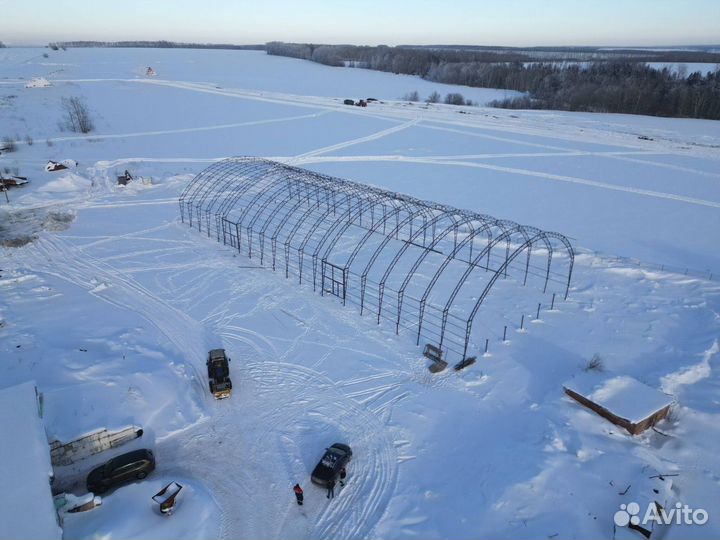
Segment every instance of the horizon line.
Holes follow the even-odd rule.
[[[383,46],[400,48],[405,47],[477,47],[507,49],[518,49],[522,50],[544,48],[560,49],[577,48],[639,49],[676,48],[688,47],[703,48],[720,48],[720,43],[697,43],[638,45],[611,45],[607,44],[595,45],[584,45],[580,44],[568,45],[530,45],[526,46],[508,45],[491,45],[475,43],[469,44],[447,43],[434,43],[430,44],[410,43],[391,45],[383,43],[372,44],[364,43],[334,43],[306,41],[292,41],[272,40],[259,43],[241,43],[190,41],[163,39],[119,39],[115,40],[81,39],[77,40],[67,39],[61,40],[49,41],[45,43],[28,43],[24,44],[0,41],[7,48],[47,48],[49,44],[80,43],[123,43],[146,42],[152,43],[163,42],[191,45],[236,46],[240,47],[255,46],[264,46],[268,43],[278,42],[292,44],[324,45],[335,46],[376,47]]]

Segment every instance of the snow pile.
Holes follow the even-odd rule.
[[[42,77],[35,77],[28,82],[25,86],[27,88],[43,88],[52,86],[50,82],[46,78]]]
[[[37,191],[47,193],[66,193],[86,191],[92,187],[92,181],[79,175],[72,173],[68,173],[55,180],[49,182],[37,189]]]
[[[149,476],[146,480],[128,485],[114,491],[102,499],[102,505],[89,512],[66,515],[64,519],[64,530],[66,538],[143,538],[174,539],[215,538],[219,536],[219,509],[211,496],[201,484],[194,480],[179,479],[161,476],[156,473]],[[150,498],[172,480],[177,480],[183,487],[171,517],[160,515],[159,506]]]
[[[0,538],[61,538],[61,530],[57,522],[50,486],[51,471],[50,452],[42,422],[39,415],[35,383],[28,382],[0,390],[0,474],[4,487],[0,492]]]

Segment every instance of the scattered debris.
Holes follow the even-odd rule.
[[[46,78],[42,77],[36,77],[31,79],[27,84],[26,82],[25,88],[41,88],[53,86]]]
[[[358,106],[363,107],[367,107],[367,103],[366,101],[361,99],[355,104]]]
[[[128,170],[125,170],[123,175],[121,175],[117,176],[117,184],[125,186],[126,185],[131,181],[133,180],[133,176],[130,174]]]
[[[61,493],[53,497],[56,509],[60,515],[67,513],[76,513],[90,510],[102,504],[102,498],[91,493],[87,493],[81,496],[77,496],[71,493]]]
[[[639,136],[638,135],[638,139],[642,140],[653,141],[654,139],[650,137],[643,135]]]
[[[78,164],[75,160],[67,159],[60,162],[56,162],[51,160],[46,164],[45,169],[46,172],[53,172],[73,168],[77,168]]]
[[[151,77],[157,76],[155,70],[151,67],[147,67],[146,72],[146,76]]]
[[[161,513],[168,516],[172,514],[175,506],[176,500],[183,487],[183,486],[174,481],[165,486],[156,494],[152,498],[152,500],[159,504],[159,508]]]
[[[476,363],[476,357],[469,357],[464,359],[460,362],[456,364],[455,365],[453,370],[458,371],[475,363]]]
[[[11,187],[18,187],[29,183],[27,177],[21,176],[13,176],[9,178],[5,178],[0,175],[0,190],[4,191],[5,190]]]
[[[594,371],[601,372],[604,370],[602,358],[598,354],[594,354],[590,361],[589,360],[584,369],[586,372],[590,371]]]
[[[676,474],[661,474],[655,475],[648,477],[651,479],[657,478],[663,481],[665,480],[665,477],[675,477],[679,476],[679,473],[674,473]]]
[[[68,169],[66,168],[68,167],[61,163],[52,161],[48,161],[48,162],[45,167],[46,172],[53,172]]]
[[[631,435],[636,435],[648,429],[667,416],[674,401],[672,397],[648,386],[629,376],[616,376],[599,380],[595,377],[587,375],[578,377],[564,385],[564,390],[567,395],[611,422],[626,429]]]

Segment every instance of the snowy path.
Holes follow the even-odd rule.
[[[185,133],[194,133],[208,131],[222,130],[286,122],[316,118],[332,112],[328,110],[310,114],[260,120],[205,126],[160,130],[112,134],[93,134],[92,139],[96,141],[110,139],[123,139],[137,137],[156,136]],[[55,137],[46,139],[46,143],[54,143],[68,141],[85,140],[89,137],[86,135],[73,136]],[[29,143],[24,140],[19,140],[15,143],[22,146]]]
[[[58,236],[47,234],[27,248],[27,262],[36,271],[52,275],[75,284],[87,290],[92,294],[111,304],[137,312],[160,331],[175,346],[180,358],[203,358],[206,352],[203,346],[205,341],[203,328],[189,317],[160,299],[146,288],[109,265],[96,259],[84,251],[72,245]],[[176,368],[194,389],[199,414],[207,397],[204,378],[192,362],[181,361],[175,364]]]
[[[186,366],[205,413],[199,422],[157,440],[158,471],[164,474],[196,477],[212,487],[213,495],[221,511],[221,537],[357,538],[368,537],[385,510],[394,490],[398,464],[394,443],[384,423],[390,410],[404,395],[392,395],[385,386],[378,387],[368,400],[367,392],[344,394],[345,383],[337,385],[317,370],[271,359],[282,356],[276,345],[262,335],[233,323],[236,313],[229,312],[231,301],[221,304],[200,324],[110,264],[117,256],[98,258],[91,253],[109,243],[132,239],[147,241],[149,235],[167,230],[167,224],[116,236],[85,237],[82,248],[56,236],[45,235],[29,249],[25,260],[35,271],[55,276],[75,284],[113,305],[135,311],[160,330],[186,358],[204,358],[204,324],[220,331],[225,340],[241,342],[255,362],[237,358],[233,367],[235,392],[231,400],[216,402],[208,397],[204,378],[191,363]],[[324,491],[306,481],[317,456],[300,455],[296,440],[328,429],[326,444],[351,437],[356,456],[349,468],[350,478],[346,488],[338,488],[335,500],[327,501]],[[300,517],[288,483],[293,478],[304,484],[307,500]],[[136,250],[123,254],[123,259],[140,260],[150,255],[161,258],[163,250]],[[249,466],[235,468],[232,477],[227,474],[228,452]],[[189,265],[168,266],[160,271],[168,271],[167,280]],[[278,519],[269,521],[256,508],[270,509]],[[183,296],[160,287],[160,295],[177,298]],[[202,289],[192,288],[187,291],[195,298],[202,296]],[[178,463],[182,466],[169,466],[165,463]],[[390,390],[400,389],[397,383]]]
[[[642,189],[596,181],[578,177],[546,173],[534,170],[458,160],[393,155],[389,157],[381,156],[333,156],[298,158],[294,163],[303,164],[320,162],[367,161],[397,161],[438,165],[449,165],[484,169],[539,178],[545,180],[557,181],[578,184],[607,190],[624,192],[642,196],[675,201],[714,208],[720,208],[720,202],[658,191]]]
[[[663,153],[710,156],[715,154],[712,149],[699,146],[689,147],[677,144],[674,140],[654,140],[651,144],[639,143],[637,134],[612,132],[589,126],[578,127],[567,124],[564,130],[558,130],[542,116],[531,116],[520,118],[510,112],[494,109],[466,110],[461,120],[444,108],[427,108],[422,104],[412,107],[399,107],[395,104],[374,103],[370,110],[346,106],[336,99],[233,88],[225,88],[212,83],[205,83],[152,79],[93,78],[75,79],[53,79],[53,83],[127,83],[168,87],[235,98],[339,112],[346,114],[366,116],[391,121],[405,121],[420,118],[427,129],[454,130],[450,126],[480,129],[485,131],[545,137],[549,136],[556,140],[574,142],[579,140],[643,150],[662,148]],[[476,136],[515,143],[566,150],[563,146],[534,143],[495,136],[485,133],[475,133]],[[490,116],[485,110],[494,112]]]

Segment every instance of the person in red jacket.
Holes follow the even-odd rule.
[[[295,494],[298,506],[299,505],[303,505],[303,491],[299,484],[294,484],[296,485],[292,488]]]

